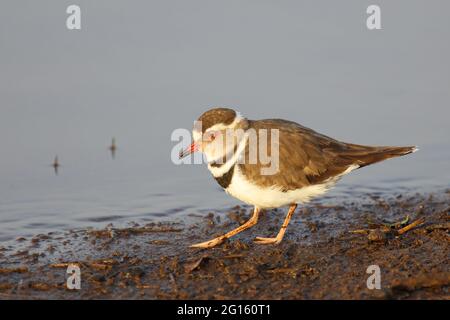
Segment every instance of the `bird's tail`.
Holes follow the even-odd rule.
[[[417,146],[396,147],[388,146],[382,146],[378,147],[357,145],[349,144],[348,151],[340,155],[352,161],[352,163],[357,164],[361,167],[382,161],[391,158],[401,156],[415,152],[418,150]]]

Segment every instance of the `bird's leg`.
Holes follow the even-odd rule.
[[[258,221],[260,210],[259,208],[255,207],[254,210],[252,217],[246,222],[237,228],[223,235],[208,241],[192,245],[191,246],[191,247],[202,248],[210,248],[222,243],[222,242],[231,237],[255,225]]]
[[[297,204],[292,204],[290,207],[286,217],[279,232],[275,238],[270,238],[256,237],[255,239],[255,243],[260,244],[277,244],[281,242],[283,238],[285,231],[294,212],[297,207]]]

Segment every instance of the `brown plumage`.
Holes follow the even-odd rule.
[[[206,112],[201,115],[198,119],[199,120],[196,121],[201,122],[202,128],[202,133],[204,133],[206,129],[210,128],[211,127],[216,124],[221,123],[227,125],[231,124],[234,120],[236,116],[236,112],[234,110],[227,108],[216,108],[215,107],[214,112]]]
[[[336,140],[293,122],[280,119],[266,119],[268,120],[248,121],[248,129],[253,129],[257,132],[262,129],[270,130],[275,129],[279,130],[279,171],[274,175],[263,176],[260,172],[261,163],[251,164],[247,161],[239,166],[243,174],[250,180],[262,187],[278,186],[287,191],[301,188],[307,186],[321,183],[342,173],[351,165],[357,165],[361,167],[394,157],[403,155],[413,152],[415,147],[411,146],[405,147],[368,146],[346,143]],[[249,159],[249,146],[247,145],[245,152],[245,159]],[[271,155],[270,140],[267,144],[268,154]]]

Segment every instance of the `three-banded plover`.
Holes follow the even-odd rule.
[[[237,228],[223,235],[208,241],[196,244],[191,247],[208,248],[218,245],[225,240],[257,223],[260,209],[275,208],[290,205],[288,213],[276,237],[270,238],[256,237],[255,242],[261,244],[276,244],[281,242],[288,224],[298,204],[307,202],[314,197],[324,194],[328,190],[344,175],[356,169],[390,158],[410,154],[418,149],[414,146],[401,147],[381,146],[366,146],[342,142],[321,134],[294,122],[280,119],[252,120],[247,119],[234,110],[226,108],[215,108],[202,113],[193,129],[193,142],[188,148],[180,152],[180,159],[196,151],[204,152],[208,164],[208,168],[217,182],[227,193],[244,202],[254,206],[254,212],[249,220]],[[261,139],[268,139],[267,131],[277,131],[278,140],[266,144],[269,155],[277,150],[277,170],[271,174],[262,174],[261,169],[269,165],[257,157],[256,161],[249,161],[254,151],[250,142],[251,133],[256,133],[256,150]],[[244,134],[229,135],[229,133],[238,131]],[[263,138],[261,132],[266,131]],[[231,139],[223,139],[231,136]]]

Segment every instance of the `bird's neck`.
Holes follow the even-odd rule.
[[[248,139],[248,135],[246,131],[243,136],[233,149],[229,154],[223,156],[220,161],[212,161],[208,163],[208,168],[214,177],[221,177],[225,174],[230,171],[239,160],[243,153],[246,147]]]

